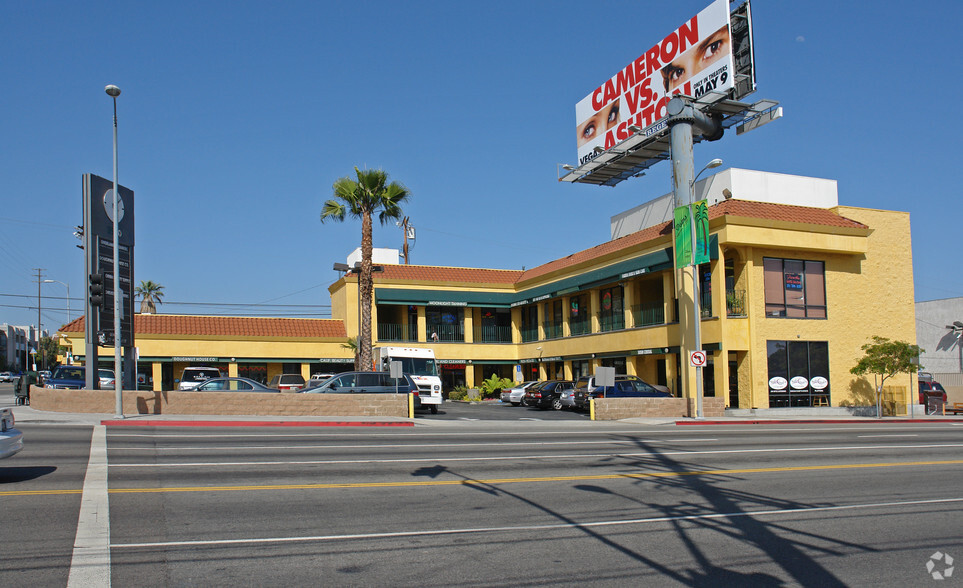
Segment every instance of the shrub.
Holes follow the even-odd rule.
[[[510,379],[498,377],[496,374],[492,374],[490,378],[481,382],[479,388],[482,398],[498,398],[503,389],[511,388],[514,382]]]

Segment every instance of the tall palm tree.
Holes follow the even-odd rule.
[[[388,183],[388,174],[382,170],[361,170],[355,167],[356,180],[346,176],[339,179],[333,184],[334,198],[326,201],[323,206],[320,217],[322,223],[330,219],[342,222],[347,215],[362,219],[362,232],[361,247],[362,259],[359,279],[361,314],[361,322],[357,345],[359,370],[372,370],[371,309],[373,284],[372,277],[372,217],[376,212],[382,225],[400,218],[404,215],[400,205],[409,198],[410,193],[406,187],[396,182]]]
[[[143,314],[149,313],[151,314],[156,313],[156,305],[160,303],[164,295],[163,291],[164,287],[151,281],[143,281],[135,288],[135,296],[142,296],[140,312]]]

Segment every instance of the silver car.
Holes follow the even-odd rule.
[[[23,436],[21,432],[14,428],[15,422],[14,416],[12,410],[8,408],[2,408],[0,411],[0,459],[11,457],[23,449]]]
[[[500,398],[503,403],[510,403],[514,406],[521,406],[523,400],[527,389],[538,381],[526,381],[512,388],[503,390],[501,394]]]

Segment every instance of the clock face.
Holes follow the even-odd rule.
[[[114,222],[114,213],[113,209],[114,205],[113,200],[113,191],[112,189],[105,192],[103,200],[103,205],[106,213],[111,222]],[[125,211],[124,208],[124,202],[123,197],[118,195],[117,200],[117,207],[118,215],[117,222],[123,219]]]

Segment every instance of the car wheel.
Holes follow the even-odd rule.
[[[431,405],[430,408],[431,414],[437,414],[438,412],[438,406],[436,405]]]
[[[563,407],[562,403],[561,398],[554,398],[552,401],[551,405],[552,409],[557,411],[562,409]]]
[[[516,407],[521,405],[521,402],[512,402],[511,404]]]

